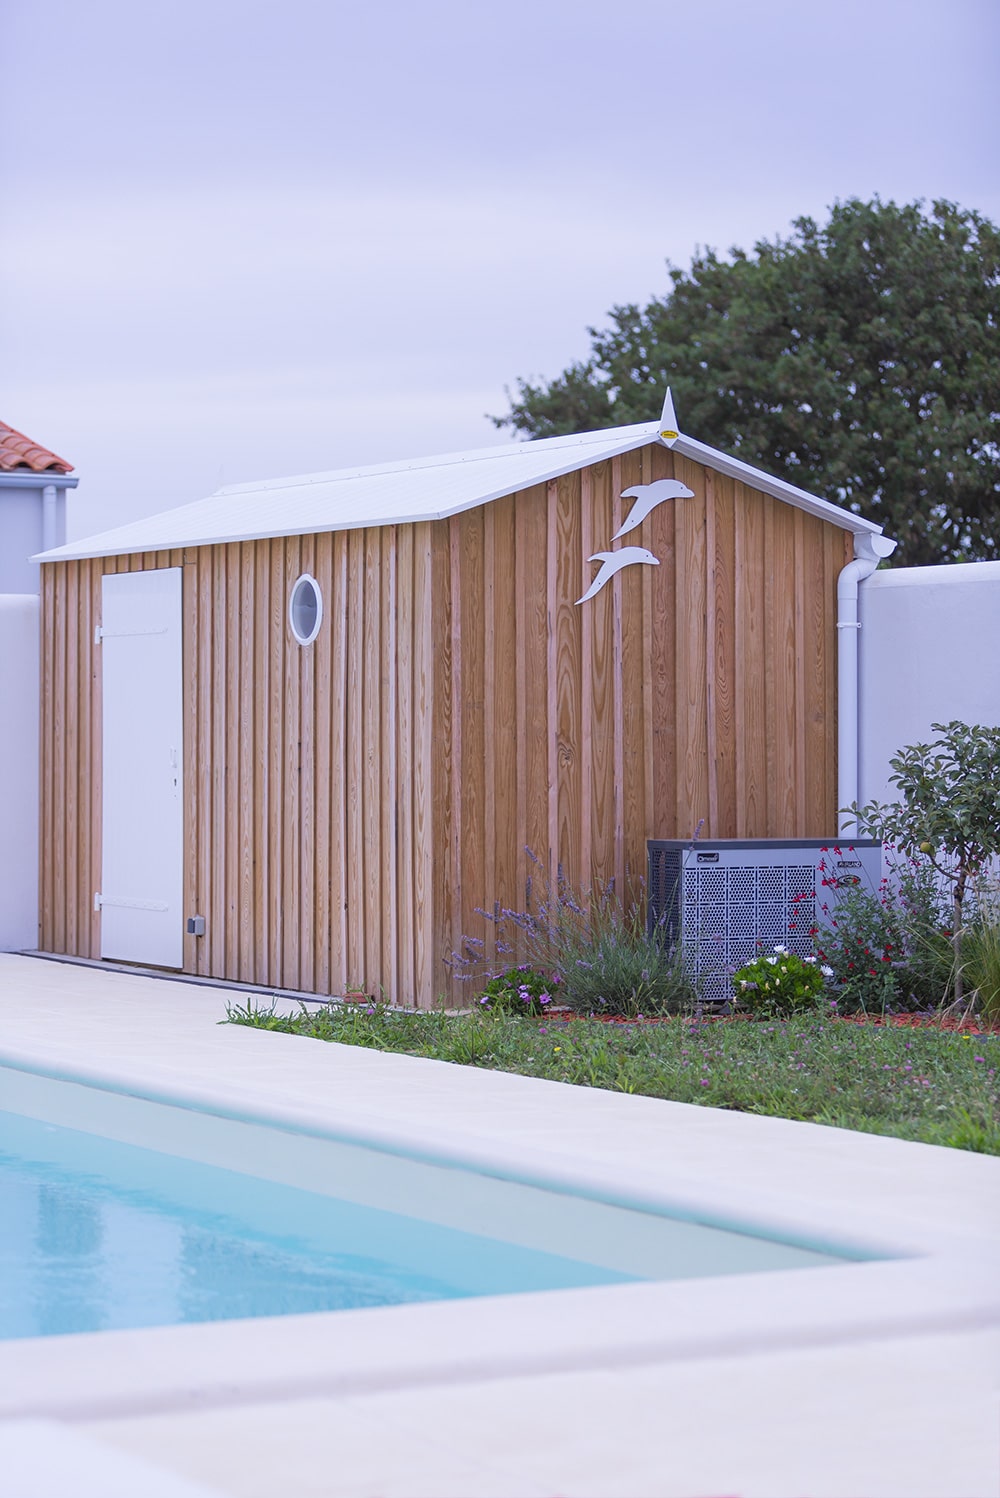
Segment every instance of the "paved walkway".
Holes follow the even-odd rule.
[[[1000,1160],[781,1120],[756,1118],[222,1026],[227,994],[211,988],[0,955],[0,1062],[319,1133],[398,1144],[420,1155],[502,1173],[519,1167],[543,1181],[646,1202],[673,1202],[701,1215],[893,1248],[907,1258],[826,1269],[459,1302],[276,1321],[157,1329],[0,1346],[0,1469],[41,1476],[46,1462],[77,1473],[73,1493],[132,1491],[293,1498],[442,1495],[810,1495],[981,1498],[1000,1492]],[[28,1486],[11,1494],[69,1491]]]

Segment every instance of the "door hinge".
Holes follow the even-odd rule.
[[[102,907],[103,901],[101,893],[95,891],[94,898],[94,908],[95,912],[99,912]]]
[[[94,644],[97,645],[101,644],[103,637],[103,628],[101,624],[96,624],[94,631]]]

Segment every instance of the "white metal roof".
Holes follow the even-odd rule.
[[[229,486],[206,498],[40,553],[36,560],[53,561],[144,552],[255,539],[440,519],[659,440],[661,423],[654,422],[494,447],[401,462]],[[851,532],[879,532],[881,527],[681,434],[668,445],[686,457],[727,474]]]

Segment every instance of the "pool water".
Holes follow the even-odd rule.
[[[640,1276],[552,1253],[139,1147],[11,1113],[0,1112],[0,1338],[20,1338],[111,1329],[362,1308],[481,1295],[624,1283]]]

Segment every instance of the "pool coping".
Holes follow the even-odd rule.
[[[901,1256],[831,1267],[666,1283],[642,1283],[366,1310],[22,1340],[0,1344],[0,1416],[77,1420],[450,1383],[586,1368],[623,1368],[791,1348],[830,1346],[1000,1325],[1000,1289],[993,1286],[1000,1235],[1000,1161],[902,1141],[777,1120],[631,1097],[259,1031],[216,1028],[220,993],[211,989],[213,1006],[169,1013],[155,1035],[129,1004],[150,980],[128,976],[88,1026],[64,1033],[42,1014],[6,1026],[16,1032],[0,1049],[0,1064],[320,1137],[333,1137],[635,1206],[679,1210],[697,1220],[817,1240],[816,1232]],[[548,1134],[525,1165],[525,1142],[548,1120]],[[477,1107],[475,1128],[456,1129],[456,1109]],[[600,1115],[594,1138],[577,1138],[589,1115]],[[97,973],[83,985],[84,995],[108,977]],[[228,1078],[219,1080],[219,1058],[228,1063]]]

